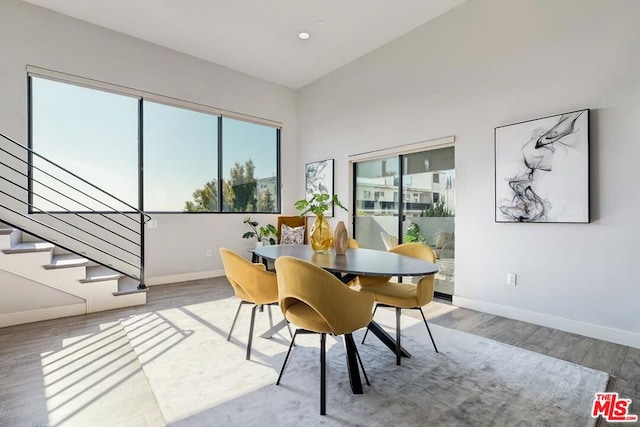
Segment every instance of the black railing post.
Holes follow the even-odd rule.
[[[140,282],[137,288],[141,290],[147,289],[145,282],[145,214],[140,212],[140,259]]]
[[[145,222],[146,224],[144,209],[144,177],[143,168],[144,162],[143,158],[144,154],[144,133],[143,129],[144,123],[144,102],[142,98],[138,98],[138,151],[138,206],[140,214],[140,255],[139,259],[140,264],[139,283],[137,289],[142,290],[147,289],[145,282]]]

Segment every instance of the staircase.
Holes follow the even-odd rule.
[[[0,132],[0,327],[54,318],[100,311],[146,303],[146,287],[144,283],[144,227],[150,217],[146,214],[5,135]]]
[[[0,311],[0,327],[60,317],[66,313],[74,315],[144,304],[146,303],[146,289],[138,289],[139,282],[106,267],[91,262],[87,259],[60,249],[48,242],[33,241],[31,236],[26,236],[19,230],[8,228],[0,228],[0,270],[15,276],[75,297],[74,303],[55,306],[54,313],[49,313],[51,308],[45,301],[34,300],[29,308],[17,311],[4,309]]]

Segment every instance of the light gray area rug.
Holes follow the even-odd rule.
[[[251,309],[244,307],[230,343],[226,338],[238,301],[230,298],[130,317],[123,323],[144,370],[166,423],[178,426],[269,426],[351,425],[374,426],[583,426],[596,424],[589,414],[595,392],[605,391],[608,374],[462,332],[430,325],[440,353],[435,353],[423,323],[403,315],[403,344],[412,355],[399,367],[395,365],[395,356],[371,334],[361,346],[362,330],[354,335],[371,382],[362,395],[352,395],[347,375],[342,338],[327,337],[327,416],[319,416],[319,335],[299,336],[280,386],[274,385],[288,347],[289,337],[285,331],[269,340],[260,338],[259,333],[269,327],[267,312],[257,314],[252,360],[246,361],[244,355]],[[394,314],[379,309],[375,319],[391,332],[394,322]],[[274,322],[282,319],[279,310],[274,307]]]

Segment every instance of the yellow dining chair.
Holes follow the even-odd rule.
[[[385,246],[386,250],[388,250],[394,247],[398,246],[398,239],[394,236],[384,231],[381,231],[380,233],[382,241]]]
[[[285,256],[277,259],[275,263],[277,276],[279,305],[286,319],[298,327],[295,331],[276,384],[279,385],[297,335],[301,333],[320,333],[320,370],[321,374],[320,393],[320,415],[326,415],[326,362],[325,346],[326,334],[344,335],[345,343],[348,339],[353,344],[352,332],[368,325],[371,321],[374,298],[372,294],[362,293],[350,289],[332,274],[305,261],[291,257]],[[370,384],[355,345],[353,345],[358,363],[362,369],[366,382]]]
[[[295,231],[301,227],[302,227],[302,240],[301,244],[308,244],[308,218],[305,216],[293,216],[281,215],[277,217],[277,244],[291,244],[293,240],[298,240]],[[283,231],[283,225],[287,226],[291,236],[286,235]]]
[[[401,327],[400,322],[402,309],[414,309],[419,310],[422,316],[436,353],[438,352],[434,339],[421,307],[433,301],[434,285],[434,275],[429,275],[421,278],[417,284],[386,282],[369,284],[361,288],[361,292],[370,292],[375,296],[376,304],[373,315],[379,306],[395,308],[396,316],[396,364],[401,365]],[[389,249],[390,252],[412,257],[435,263],[436,255],[429,246],[419,243],[406,243]],[[366,332],[362,342],[366,339]]]
[[[243,257],[236,253],[226,248],[221,248],[220,252],[226,276],[234,290],[236,297],[241,299],[230,330],[227,339],[229,341],[236,323],[241,307],[246,304],[253,304],[251,317],[249,334],[246,352],[246,360],[250,359],[253,334],[256,310],[266,305],[268,306],[270,319],[271,317],[270,306],[278,303],[278,288],[276,275],[272,272],[266,271],[265,266],[260,263],[251,263]]]
[[[370,284],[381,283],[385,283],[392,277],[388,276],[371,276],[363,275],[358,277],[347,283],[348,286],[352,286],[359,285],[362,287],[366,287]],[[356,249],[360,248],[359,242],[355,239],[349,237],[348,244],[348,248],[352,249]]]

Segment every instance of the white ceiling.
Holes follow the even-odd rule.
[[[24,0],[33,4],[163,46],[273,82],[297,89],[389,42],[460,4],[466,0],[174,0]],[[296,36],[301,31],[308,31],[312,36],[306,42]]]

